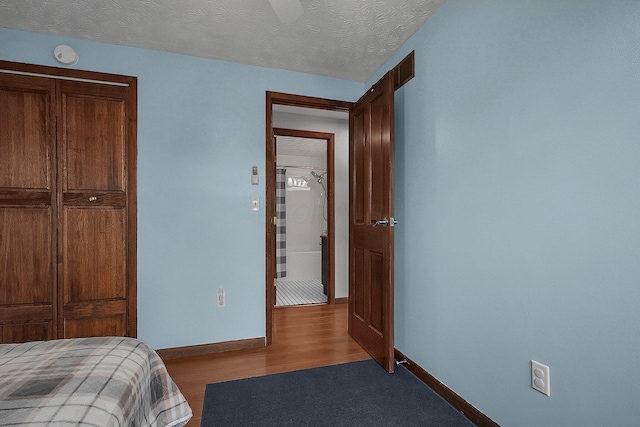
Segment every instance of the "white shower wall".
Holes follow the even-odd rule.
[[[297,252],[287,252],[287,273],[286,277],[277,280],[289,281],[287,280],[302,280],[321,279],[322,272],[321,267],[322,258],[321,257],[321,251],[308,251],[306,252],[301,251]]]
[[[320,236],[327,226],[323,216],[323,206],[325,194],[322,185],[310,175],[312,170],[319,174],[323,173],[325,169],[325,162],[324,158],[278,155],[278,165],[288,165],[313,167],[314,169],[286,167],[286,179],[303,177],[308,180],[308,190],[287,190],[286,195],[287,259],[287,274],[284,280],[321,279],[321,240]]]

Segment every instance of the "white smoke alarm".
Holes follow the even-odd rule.
[[[60,45],[55,48],[54,53],[56,60],[62,64],[70,66],[74,65],[78,62],[79,58],[78,54],[74,49],[69,46],[65,45]]]

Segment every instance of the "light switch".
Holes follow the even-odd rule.
[[[259,211],[260,206],[258,205],[260,204],[259,200],[259,196],[251,196],[251,211]]]

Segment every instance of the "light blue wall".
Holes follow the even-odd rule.
[[[277,91],[352,101],[363,91],[364,84],[303,74],[249,66],[159,52],[37,34],[0,28],[0,59],[54,66],[53,49],[60,44],[69,44],[79,52],[80,62],[73,68],[138,76],[138,92],[138,336],[157,348],[164,348],[245,339],[265,336],[265,175],[265,91]],[[215,309],[215,293],[221,285],[226,290],[226,308]],[[260,172],[260,186],[250,186],[251,165],[258,165]],[[250,211],[250,195],[260,195],[262,211],[255,213]]]
[[[0,29],[0,59],[56,66],[52,48],[66,42],[81,52],[77,68],[134,75],[139,77],[139,336],[159,348],[264,336],[264,213],[249,212],[249,195],[264,192],[264,91],[270,90],[352,100],[409,52],[416,49],[416,77],[396,93],[396,213],[402,222],[396,231],[396,347],[492,419],[504,426],[635,425],[640,417],[640,327],[640,79],[640,3],[636,0],[448,0],[366,85],[356,83],[149,51]],[[529,361],[533,358],[551,367],[552,397],[546,397],[530,388]],[[214,309],[214,293],[220,285],[227,289],[227,308]],[[261,167],[259,188],[249,186],[249,170],[254,163]]]
[[[640,420],[640,85],[640,1],[571,0],[448,0],[368,83],[367,87],[415,48],[416,77],[396,93],[396,213],[401,222],[396,229],[396,347],[493,420],[504,426],[632,426]],[[532,358],[550,366],[553,395],[547,397],[530,388],[529,362]]]

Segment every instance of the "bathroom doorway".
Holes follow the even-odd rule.
[[[274,129],[327,133],[334,136],[334,159],[327,158],[328,227],[328,281],[329,285],[327,298],[329,304],[348,303],[349,239],[349,110],[353,103],[273,92],[266,92],[266,270],[266,344],[271,344],[273,337],[273,312],[276,307],[276,221],[275,198],[276,158],[276,141]]]
[[[275,307],[280,307],[315,304],[334,302],[333,246],[334,182],[333,164],[334,152],[334,134],[290,129],[274,128],[276,155],[276,289]]]

